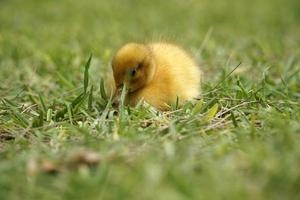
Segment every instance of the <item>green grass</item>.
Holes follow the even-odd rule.
[[[211,0],[164,1],[154,0],[115,0],[109,1],[86,0],[43,1],[33,0],[1,0],[0,6],[0,199],[185,199],[300,199],[300,100],[300,4],[298,0],[229,0],[225,1]],[[103,79],[110,69],[109,63],[114,51],[121,45],[129,41],[156,41],[160,40],[176,42],[187,49],[194,55],[204,71],[201,99],[194,105],[188,103],[181,108],[174,106],[172,111],[161,113],[146,105],[128,108],[122,104],[114,110],[105,94]],[[97,157],[94,163],[86,158],[93,155]],[[46,167],[47,162],[51,169]]]

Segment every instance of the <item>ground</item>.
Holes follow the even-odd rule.
[[[173,199],[300,199],[300,147],[298,143],[300,138],[300,4],[298,0],[229,0],[225,1],[211,0],[172,0],[168,1],[152,0],[115,0],[109,1],[51,0],[0,0],[0,158],[0,199]],[[110,68],[110,60],[115,50],[127,41],[170,41],[181,45],[194,56],[204,72],[201,99],[194,104],[188,103],[179,109],[175,104],[170,112],[159,112],[147,105],[128,108],[122,104],[114,110],[106,96],[104,79]]]

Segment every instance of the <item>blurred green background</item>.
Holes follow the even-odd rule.
[[[299,18],[300,3],[295,0],[268,0],[240,1],[234,0],[220,1],[216,0],[158,1],[133,0],[121,1],[116,0],[108,1],[94,1],[90,0],[84,1],[31,1],[1,0],[0,25],[1,36],[0,41],[1,48],[0,55],[1,60],[2,76],[11,78],[15,80],[16,76],[7,76],[14,67],[22,68],[27,67],[33,68],[40,75],[47,75],[49,70],[68,71],[66,75],[71,80],[74,75],[70,69],[76,70],[91,52],[99,59],[98,69],[106,69],[114,51],[123,44],[129,41],[138,41],[145,42],[161,40],[175,42],[191,51],[203,50],[198,59],[204,70],[209,72],[214,68],[213,75],[225,65],[224,59],[229,57],[233,60],[241,60],[245,65],[250,64],[252,69],[258,66],[260,61],[270,59],[275,62],[292,54],[299,54]],[[246,56],[245,51],[252,57]]]
[[[0,199],[188,199],[300,199],[300,148],[298,144],[300,129],[300,85],[300,0],[294,0],[150,0],[0,0],[0,97],[2,101],[0,108]],[[82,88],[84,65],[89,55],[93,54],[90,72],[91,82],[96,87],[95,98],[99,95],[99,81],[110,69],[109,62],[117,48],[129,41],[147,42],[156,41],[168,41],[177,43],[193,54],[204,71],[203,92],[205,111],[217,101],[220,111],[232,108],[231,116],[220,116],[216,121],[224,122],[224,126],[205,131],[206,126],[199,124],[199,116],[191,116],[188,105],[181,113],[175,113],[170,117],[158,116],[151,111],[136,110],[130,115],[126,115],[127,122],[120,125],[119,118],[110,116],[100,127],[96,126],[103,110],[86,111],[85,105],[75,114],[73,123],[66,117],[63,122],[44,119],[47,128],[41,130],[22,126],[18,117],[22,116],[30,121],[32,116],[39,116],[39,93],[43,97],[46,105],[56,111],[77,96]],[[27,171],[28,160],[45,158],[54,162],[64,162],[66,156],[73,152],[75,148],[87,148],[99,153],[104,157],[100,165],[95,168],[84,167],[77,170],[65,171],[57,175],[41,174],[30,176]],[[143,128],[144,118],[157,120],[155,125]],[[241,61],[241,66],[225,81],[226,75]],[[242,104],[249,101],[259,101],[258,105]],[[187,125],[181,121],[188,117],[192,121]],[[13,104],[3,103],[3,99],[9,99]],[[221,81],[219,88],[215,92],[215,86]],[[85,119],[75,120],[84,114]]]

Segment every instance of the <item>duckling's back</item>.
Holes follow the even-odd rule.
[[[154,84],[159,84],[166,92],[169,103],[173,103],[178,96],[181,102],[185,101],[190,100],[199,96],[200,92],[201,72],[200,68],[194,60],[184,50],[177,46],[172,44],[166,43],[151,43],[147,45],[152,49],[153,55],[157,65],[157,76],[154,80]]]

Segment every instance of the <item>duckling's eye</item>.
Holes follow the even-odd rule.
[[[136,69],[134,68],[130,70],[130,74],[131,76],[135,76],[136,72]]]

